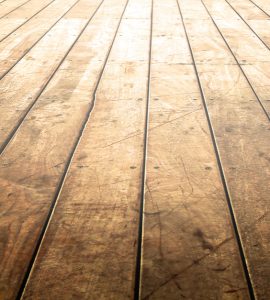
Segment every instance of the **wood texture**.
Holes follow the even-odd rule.
[[[252,85],[269,117],[270,115],[270,98],[269,87],[265,88],[268,84],[270,76],[270,51],[252,32],[247,26],[224,0],[203,0],[210,12],[218,27],[221,31],[241,66]]]
[[[0,35],[0,42],[8,35],[14,31],[20,26],[21,26],[34,16],[34,15],[38,13],[43,9],[49,4],[53,2],[55,0],[33,0],[28,2],[24,5],[19,8],[6,16],[0,19],[0,26],[1,30]]]
[[[6,1],[2,3],[0,3],[0,18],[5,16],[9,14],[11,12],[15,10],[19,7],[30,0],[14,0],[12,1]]]
[[[258,299],[268,299],[270,291],[268,283],[270,272],[269,256],[270,252],[269,241],[270,236],[268,207],[269,197],[269,155],[270,151],[269,138],[269,121],[259,105],[253,93],[238,66],[230,63],[226,64],[219,64],[212,52],[206,49],[204,56],[208,51],[209,59],[207,64],[197,64],[213,127],[231,199],[242,241],[252,281]],[[194,37],[208,35],[210,31],[203,25],[214,26],[200,1],[192,0],[193,5],[201,12],[202,20],[191,19],[190,14],[186,20],[187,32]],[[196,62],[200,62],[200,51],[197,51],[198,43],[195,47],[191,40],[192,48]],[[181,0],[184,17],[187,11],[191,10],[187,0]]]
[[[0,84],[1,98],[1,108],[0,117],[2,121],[0,127],[0,145],[3,145],[14,128],[23,117],[25,113],[38,97],[50,78],[61,62],[63,57],[70,49],[78,36],[83,29],[89,19],[93,14],[102,0],[80,0],[68,13],[64,18],[60,20],[42,40],[2,79]],[[52,54],[48,57],[48,52]],[[13,110],[14,106],[16,106],[16,110]],[[38,74],[35,76],[32,74]]]
[[[150,106],[148,147],[145,200],[142,271],[142,299],[227,299],[233,290],[234,299],[249,299],[247,287],[243,273],[237,245],[235,241],[223,188],[220,178],[215,156],[198,86],[176,1],[167,1],[155,0],[154,11],[153,44],[151,79],[151,97]]]
[[[16,31],[12,34],[0,44],[0,78],[2,78],[31,48],[37,42],[67,13],[78,0],[56,0],[51,5]]]
[[[116,27],[117,22],[123,7],[123,1],[118,4],[114,1],[107,1],[106,7],[102,8],[94,18],[72,51],[23,124],[1,158],[0,174],[1,182],[1,216],[0,220],[1,228],[1,270],[5,270],[1,274],[0,294],[2,299],[13,299],[17,292],[21,281],[23,277],[47,214],[73,144],[81,127],[90,103],[94,87]]]
[[[36,299],[41,289],[48,292],[43,293],[42,300],[50,297],[66,299],[70,298],[85,299],[133,299],[134,272],[135,268],[138,218],[138,211],[140,200],[143,144],[144,119],[146,108],[146,102],[151,1],[139,0],[130,0],[97,92],[95,106],[81,139],[55,210],[24,295],[24,299]]]

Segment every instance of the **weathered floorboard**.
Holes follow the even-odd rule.
[[[172,0],[168,1],[154,0],[154,17],[151,80],[151,91],[146,179],[142,269],[142,299],[228,299],[233,290],[235,299],[249,299],[247,288],[228,210],[225,195],[218,168],[199,89],[176,1]]]
[[[55,0],[52,4],[43,11],[21,27],[9,36],[5,40],[0,43],[0,79],[32,48],[44,35],[50,31],[55,24],[64,17],[75,4],[81,0]]]
[[[40,290],[45,291],[39,299],[46,299],[50,297],[60,299],[74,298],[81,299],[133,299],[134,272],[135,268],[140,198],[146,104],[148,63],[148,55],[150,24],[151,1],[139,0],[131,0],[127,8],[98,89],[94,108],[91,114],[90,121],[86,126],[69,171],[43,242],[36,262],[24,295],[24,299],[36,299]]]
[[[20,122],[36,100],[62,61],[65,56],[70,50],[77,38],[89,21],[99,5],[103,1],[99,0],[81,0],[72,8],[64,18],[60,20],[44,38],[26,55],[23,58],[0,82],[1,100],[1,106],[0,117],[1,121],[0,130],[0,146],[4,147],[7,141],[13,133],[13,131]],[[50,51],[50,56],[47,55]]]
[[[93,90],[100,72],[107,52],[112,40],[121,13],[124,7],[124,1],[110,0],[103,4],[80,38],[77,43],[51,81],[5,151],[0,160],[0,183],[1,197],[0,236],[1,244],[0,269],[2,270],[0,278],[0,299],[13,299],[18,291],[43,226],[59,182],[62,175],[72,147],[79,132],[91,102]]]
[[[1,18],[7,15],[11,12],[15,10],[25,3],[31,1],[29,0],[15,0],[11,1],[7,1],[3,3],[0,3],[0,18]]]
[[[6,17],[0,19],[0,26],[1,30],[0,35],[0,42],[19,27],[26,23],[26,22],[54,1],[55,0],[31,0],[24,5],[19,8],[6,16]]]
[[[269,184],[270,180],[269,159],[270,148],[269,143],[270,136],[269,121],[259,105],[255,96],[238,66],[234,64],[229,51],[225,47],[223,53],[219,48],[219,54],[224,56],[223,64],[220,63],[212,49],[206,48],[201,37],[209,36],[208,26],[214,26],[210,18],[200,0],[192,0],[192,4],[186,0],[180,0],[188,34],[193,37],[191,44],[206,100],[207,105],[223,167],[231,201],[242,243],[251,279],[257,299],[268,299],[270,295],[270,288],[268,282],[270,275],[270,240],[269,217],[267,204],[269,200]],[[197,12],[201,15],[201,19],[192,16],[193,7],[196,7]],[[202,63],[201,58],[202,49],[204,59],[208,56],[208,60]],[[193,39],[202,41],[201,45],[193,43]]]

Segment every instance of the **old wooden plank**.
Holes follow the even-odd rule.
[[[0,42],[10,34],[16,30],[18,28],[24,24],[38,13],[44,9],[51,3],[55,0],[31,0],[13,12],[7,15],[7,16],[0,19],[0,26],[1,30],[0,35]]]
[[[1,18],[7,15],[13,11],[20,7],[26,3],[30,1],[31,0],[12,0],[14,1],[9,1],[2,3],[0,3],[0,18]]]
[[[3,78],[0,84],[1,98],[1,106],[0,117],[1,121],[0,130],[0,144],[3,148],[11,137],[18,126],[41,93],[62,61],[65,56],[73,46],[82,31],[102,0],[81,0],[71,9],[65,17],[61,19],[41,41]]]
[[[45,221],[51,204],[74,142],[78,135],[92,99],[92,94],[99,74],[119,20],[120,15],[124,7],[124,1],[112,0],[106,2],[97,13],[75,46],[26,119],[4,153],[1,157],[0,176],[1,205],[0,230],[1,249],[0,266],[1,266],[0,299],[14,299],[24,275]]]
[[[21,27],[17,31],[13,33],[6,39],[0,43],[0,79],[29,51],[34,45],[48,33],[59,20],[69,12],[69,10],[80,0],[55,0],[52,4],[43,11]]]
[[[172,0],[168,1],[155,0],[154,11],[153,42],[151,77],[151,91],[147,161],[145,201],[142,269],[142,288],[141,299],[226,299],[232,290],[236,291],[234,297],[240,299],[249,299],[247,287],[243,273],[237,245],[231,224],[224,191],[220,176],[198,85],[176,1]]]
[[[226,1],[222,0],[203,0],[203,1],[209,10],[218,27],[223,35],[236,58],[255,91],[265,110],[266,114],[270,115],[270,101],[269,84],[268,84],[270,76],[270,51],[256,36],[232,9]]]
[[[146,104],[150,23],[151,1],[139,0],[131,0],[129,4],[114,44],[113,48],[97,91],[95,105],[91,115],[90,121],[86,126],[75,154],[55,210],[43,242],[36,262],[24,295],[24,299],[34,299],[40,294],[40,290],[49,291],[42,294],[44,299],[49,295],[58,299],[65,299],[70,296],[74,298],[99,299],[133,299],[134,274],[136,257],[139,207],[140,203],[141,181]]]
[[[199,63],[201,55],[200,47],[191,40],[191,44],[206,99],[207,105],[223,167],[234,214],[236,219],[249,272],[257,299],[268,299],[270,295],[268,280],[270,276],[270,264],[269,217],[267,204],[269,200],[269,182],[270,177],[269,162],[270,147],[269,142],[269,121],[259,105],[255,96],[238,66],[225,61],[222,65],[213,54],[213,49],[205,49],[204,57],[208,55],[208,62],[203,64]],[[200,0],[185,1],[187,0],[180,0],[188,34],[195,38],[210,35],[206,26],[215,26]],[[193,7],[200,11],[202,19],[191,18]],[[205,47],[202,42],[201,47]],[[188,17],[185,16],[188,11]]]

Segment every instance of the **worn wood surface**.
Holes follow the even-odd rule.
[[[55,0],[31,0],[22,6],[6,16],[0,19],[0,26],[1,30],[0,35],[0,42],[10,34],[24,24],[48,5],[54,1]]]
[[[255,96],[238,66],[234,63],[220,64],[215,60],[215,56],[210,50],[208,64],[198,63],[198,68],[210,116],[228,187],[231,200],[244,249],[251,278],[254,284],[255,293],[259,299],[268,299],[270,291],[268,281],[270,274],[269,257],[270,253],[269,240],[270,233],[268,208],[269,198],[269,155],[270,151],[269,138],[269,121],[260,106]],[[214,26],[200,0],[192,0],[193,4],[203,17],[202,20],[191,19],[190,13],[186,22],[187,30],[190,35],[208,35],[208,30],[203,26],[206,22],[210,26]],[[195,48],[191,40],[192,47],[196,62],[200,62],[200,51],[197,43]],[[181,0],[184,18],[186,10],[190,10],[188,1]]]
[[[49,291],[39,298],[47,299],[49,295],[54,298],[103,299],[132,299],[133,293],[137,233],[143,149],[144,118],[146,111],[146,100],[151,1],[138,0],[131,0],[128,5],[110,56],[96,94],[95,105],[74,157],[52,220],[51,221],[24,295],[24,299],[37,299],[40,289]],[[61,295],[65,289],[65,296]],[[85,93],[81,92],[82,98]],[[79,192],[84,189],[84,193]]]
[[[237,245],[234,239],[223,188],[218,169],[200,93],[198,86],[177,5],[175,1],[162,1],[156,0],[154,8],[153,46],[151,78],[151,94],[149,124],[149,138],[145,200],[142,284],[142,299],[225,299],[233,290],[235,299],[249,299],[247,287],[243,274]],[[207,267],[207,276],[204,275]]]
[[[0,276],[0,300],[21,299],[125,299],[270,300],[270,220],[269,216],[270,138],[269,118],[270,106],[270,66],[269,37],[270,3],[262,0],[90,0],[0,0]]]

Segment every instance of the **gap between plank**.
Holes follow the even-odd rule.
[[[0,17],[0,19],[4,18],[5,17],[17,9],[21,7],[25,4],[31,1],[29,0],[27,0],[27,1],[23,3],[17,7],[13,9],[7,13]],[[1,1],[0,5],[2,3]]]
[[[270,121],[270,117],[267,112],[264,106],[249,80],[242,67],[235,55],[228,43],[221,31],[214,20],[203,0],[201,0],[201,2],[205,8],[205,9],[219,33],[222,38],[237,64],[245,78],[248,83],[249,86],[253,92],[257,100],[266,116],[268,120],[269,121]]]
[[[71,150],[66,164],[58,185],[46,219],[40,234],[35,248],[23,280],[21,286],[17,295],[16,300],[22,299],[24,292],[31,274],[34,265],[40,249],[47,230],[54,213],[61,192],[68,172],[77,148],[83,135],[83,133],[90,119],[93,110],[95,106],[96,98],[96,94],[100,83],[111,52],[116,37],[127,6],[130,0],[127,0],[120,18],[114,35],[110,46],[106,55],[106,57],[97,81],[93,94],[92,100],[90,104],[89,109],[83,122],[83,124],[78,134],[78,136]],[[103,0],[101,3],[105,2]]]
[[[14,136],[21,126],[25,119],[36,103],[41,95],[48,85],[51,80],[54,76],[66,58],[75,45],[78,40],[97,12],[98,10],[105,0],[102,0],[94,12],[81,31],[67,51],[63,57],[60,61],[56,68],[49,77],[47,81],[46,81],[44,85],[38,93],[35,99],[29,106],[14,128],[11,131],[6,139],[0,147],[0,157],[1,157]]]
[[[270,48],[262,39],[253,29],[237,11],[230,3],[230,2],[227,1],[229,0],[225,0],[225,1],[233,10],[242,20],[249,28],[256,36],[264,45],[269,51],[270,49]]]
[[[142,167],[141,186],[139,214],[138,234],[137,249],[137,253],[135,269],[134,295],[134,300],[140,300],[141,284],[141,271],[142,257],[143,235],[144,209],[145,199],[145,191],[146,175],[147,153],[148,130],[149,126],[149,108],[151,89],[150,90],[151,76],[151,68],[152,52],[153,18],[153,12],[154,0],[152,0],[151,3],[150,31],[149,44],[148,72],[147,86],[146,109],[145,121],[144,136],[143,162]]]
[[[269,17],[270,17],[270,14],[269,14],[257,4],[253,1],[252,0],[248,0],[252,3],[259,9]]]
[[[81,0],[77,0],[60,18],[54,23],[53,24],[36,42],[27,50],[26,50],[20,58],[6,71],[0,76],[0,81],[5,75],[6,77],[7,73],[11,71],[21,60],[38,42],[54,27],[71,9]]]
[[[13,30],[3,38],[0,41],[1,42],[3,41],[13,33],[29,21],[33,18],[43,10],[46,8],[56,0],[52,0],[52,1],[47,4],[47,5],[43,7],[28,19],[16,28]]]
[[[215,137],[213,128],[209,114],[203,90],[195,61],[188,34],[186,28],[184,20],[178,0],[176,0],[178,8],[182,22],[184,30],[188,45],[192,60],[192,64],[195,72],[202,101],[202,102],[206,116],[211,138],[216,157],[217,162],[221,179],[223,185],[226,198],[228,206],[235,235],[239,251],[246,280],[251,300],[255,300],[255,298],[251,279],[249,273],[244,252],[240,236],[237,225],[232,203],[230,197],[225,176],[218,149],[217,144]]]

